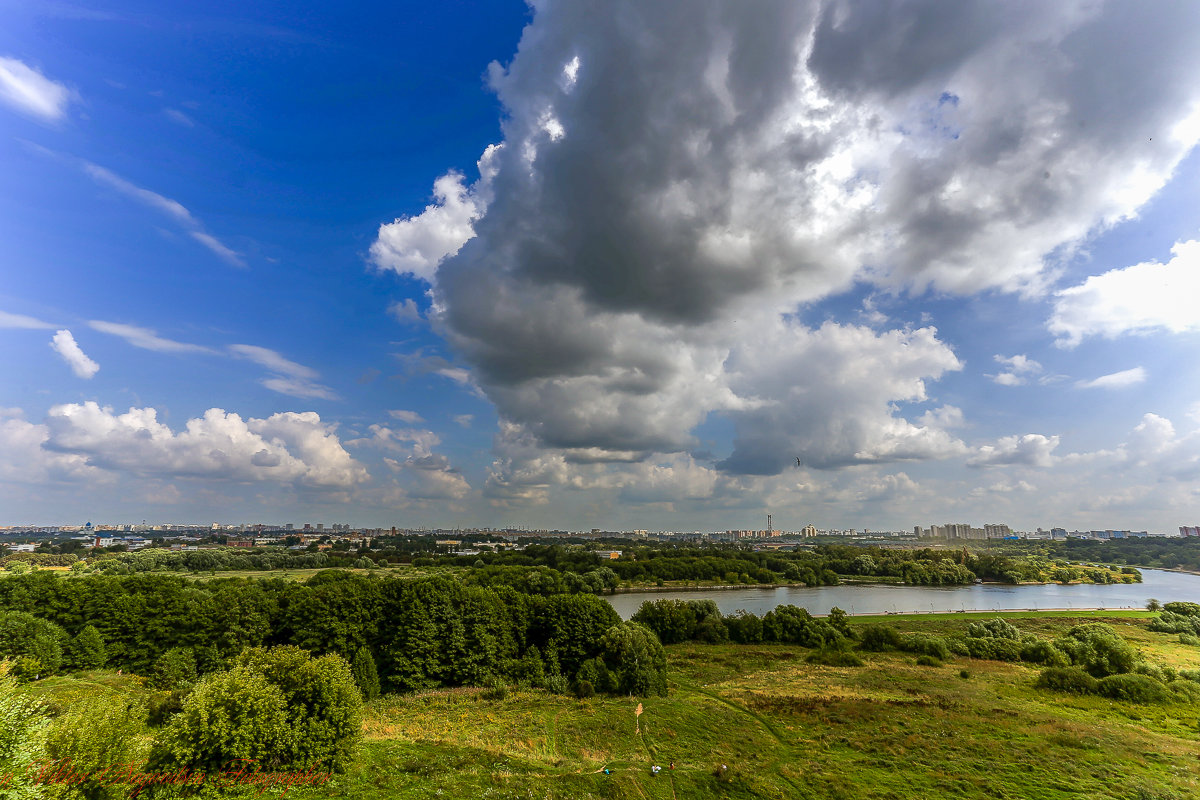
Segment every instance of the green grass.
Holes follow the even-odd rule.
[[[635,720],[636,698],[597,697],[582,701],[538,691],[512,691],[503,700],[484,700],[477,689],[454,689],[379,698],[368,707],[361,754],[351,771],[322,788],[290,791],[297,798],[730,798],[1045,798],[1178,799],[1199,797],[1196,742],[1200,726],[1200,705],[1139,705],[1043,692],[1032,687],[1038,671],[1031,666],[956,657],[939,670],[917,665],[910,653],[864,653],[865,667],[832,667],[804,663],[808,651],[795,645],[684,645],[668,647],[670,696],[643,700],[644,714]],[[1148,632],[1145,612],[1039,614],[999,613],[1025,631],[1053,638],[1079,622],[1108,621],[1154,664],[1200,667],[1200,648],[1178,644],[1178,636]],[[855,618],[851,624],[886,623],[904,631],[958,635],[976,615],[950,614]],[[92,675],[43,681],[31,688],[48,696],[113,688],[140,692],[137,680]],[[652,763],[664,767],[658,777],[649,774]]]
[[[535,691],[513,692],[504,701],[482,701],[477,690],[455,690],[381,699],[370,707],[362,756],[354,771],[309,797],[680,798],[1121,798],[1184,798],[1200,796],[1195,767],[1200,707],[1188,704],[1143,706],[1047,693],[1031,688],[1038,670],[1026,665],[956,658],[940,671],[920,666],[907,654],[864,654],[867,665],[856,669],[805,664],[806,649],[792,646],[688,645],[669,647],[670,697],[645,700],[639,734],[633,721],[636,699],[598,698],[580,701]],[[1200,649],[1178,644],[1177,637],[1145,630],[1145,612],[1039,613],[1003,613],[1022,629],[1052,638],[1078,622],[1109,621],[1154,663],[1193,667],[1200,665]],[[949,614],[857,619],[853,623],[885,622],[906,631],[960,634],[974,615]],[[657,762],[665,769],[654,778],[648,768]]]

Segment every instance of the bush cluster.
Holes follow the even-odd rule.
[[[835,607],[826,618],[813,617],[807,610],[791,605],[779,606],[761,617],[742,611],[732,615],[722,616],[713,600],[686,601],[665,599],[644,602],[632,619],[653,631],[664,644],[692,641],[715,644],[730,641],[741,643],[779,642],[818,648],[831,646],[842,651],[855,638],[844,611]]]

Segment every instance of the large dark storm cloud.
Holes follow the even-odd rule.
[[[1200,4],[864,2],[617,2],[603,4],[540,2],[510,65],[491,67],[490,80],[506,110],[503,144],[485,154],[476,183],[452,173],[438,181],[438,202],[423,214],[383,226],[372,254],[378,265],[430,279],[437,323],[507,422],[539,447],[627,461],[640,453],[679,452],[694,445],[693,430],[713,411],[731,416],[737,427],[735,448],[722,469],[742,473],[778,473],[797,455],[814,468],[931,458],[964,451],[937,413],[906,420],[894,402],[927,400],[926,383],[961,364],[933,329],[880,331],[852,326],[803,327],[785,315],[864,280],[889,290],[969,293],[990,289],[1040,294],[1059,258],[1100,228],[1131,214],[1158,190],[1196,139],[1200,82]],[[511,470],[495,479],[510,487],[524,467],[508,458]],[[528,469],[544,481],[556,470]]]

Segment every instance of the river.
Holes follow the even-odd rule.
[[[1139,584],[1020,585],[984,584],[949,587],[908,586],[875,584],[848,584],[839,586],[720,589],[662,592],[635,592],[605,597],[624,620],[630,618],[644,601],[663,599],[697,600],[712,599],[724,615],[744,610],[760,616],[778,606],[790,604],[804,608],[813,614],[826,614],[834,605],[852,614],[919,613],[970,611],[1143,608],[1150,597],[1164,602],[1179,600],[1200,602],[1200,575],[1142,568],[1143,582]]]

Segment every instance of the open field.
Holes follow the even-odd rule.
[[[368,707],[361,755],[350,772],[319,789],[292,790],[290,797],[410,798],[1094,798],[1164,800],[1200,797],[1198,749],[1200,705],[1185,703],[1142,705],[1034,690],[1037,667],[959,657],[941,667],[918,666],[908,653],[864,653],[863,668],[808,665],[804,648],[787,645],[682,645],[668,647],[670,695],[642,701],[645,713],[635,721],[637,699],[602,697],[579,700],[536,690],[512,690],[502,699],[485,699],[483,689],[454,689],[379,698]],[[1108,622],[1153,664],[1200,669],[1200,648],[1180,644],[1176,635],[1148,632],[1146,612],[1018,613],[859,617],[853,625],[884,622],[906,632],[959,633],[973,620],[1003,616],[1023,630],[1051,639],[1080,622]],[[56,678],[30,685],[29,690],[52,702],[84,702],[87,693],[114,690],[139,694],[138,680],[99,672],[76,678]],[[664,767],[657,777],[650,774],[652,763]]]
[[[682,645],[669,648],[671,696],[645,701],[640,734],[635,731],[632,699],[569,700],[537,692],[520,692],[498,701],[484,701],[476,691],[461,690],[382,700],[373,705],[366,727],[367,743],[358,769],[341,781],[337,791],[352,797],[672,797],[858,798],[993,797],[1185,798],[1198,796],[1196,740],[1200,707],[1192,705],[1142,706],[1033,690],[1037,669],[1024,665],[960,658],[940,668],[917,666],[907,654],[869,654],[863,668],[835,668],[805,664],[803,648],[784,646],[726,646]],[[1200,667],[1200,649],[1178,645],[1174,636],[1150,633],[1125,615],[1104,618],[1157,663]],[[902,629],[938,631],[966,626],[962,617],[903,620]],[[1065,629],[1075,620],[1058,616],[1021,620],[1020,626],[1048,636]],[[648,769],[655,762],[665,769],[655,778]],[[730,767],[722,777],[714,773],[722,763]]]

